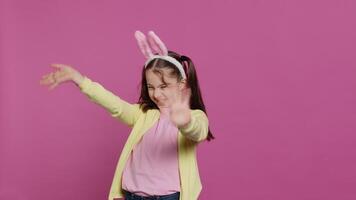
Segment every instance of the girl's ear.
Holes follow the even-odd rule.
[[[179,87],[180,91],[181,90],[185,88],[188,88],[186,79],[182,79],[180,82]]]

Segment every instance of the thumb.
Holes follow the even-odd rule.
[[[184,88],[182,91],[181,98],[182,103],[187,104],[185,105],[190,105],[190,101],[192,90],[191,92],[191,88],[186,88],[188,87]]]
[[[62,64],[58,64],[54,63],[54,64],[49,65],[55,69],[60,70],[61,70],[67,65]]]

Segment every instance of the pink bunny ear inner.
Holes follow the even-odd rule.
[[[152,49],[151,51],[150,45],[149,45],[145,35],[141,32],[140,31],[136,31],[135,33],[135,37],[138,43],[138,45],[140,49],[143,54],[147,59],[153,56]]]
[[[168,55],[168,51],[165,45],[160,39],[153,31],[149,31],[148,34],[148,41],[152,49],[158,53],[160,55],[164,56]]]

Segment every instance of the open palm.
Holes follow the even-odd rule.
[[[59,64],[51,64],[51,66],[56,70],[43,76],[40,82],[41,85],[45,85],[49,87],[49,90],[51,90],[58,86],[60,84],[72,80],[78,84],[79,84],[83,77],[79,72],[70,66],[69,65]]]
[[[173,123],[179,128],[181,128],[185,126],[190,122],[191,118],[190,101],[191,93],[191,89],[189,88],[184,88],[184,89],[177,93],[175,95],[170,106],[170,118]]]

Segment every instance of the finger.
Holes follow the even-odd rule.
[[[57,72],[52,73],[51,79],[52,79],[55,84],[57,81],[57,77],[58,79],[59,72],[55,71]]]
[[[191,88],[184,88],[182,92],[182,98],[181,100],[183,104],[187,104],[188,105],[190,104],[191,92]]]
[[[49,77],[49,75],[50,77],[52,73],[48,73],[50,74],[46,74],[42,76],[42,79],[45,79]]]
[[[184,94],[185,90],[184,88],[179,91],[179,95],[178,98],[180,103],[184,103],[184,98],[185,92]]]
[[[56,82],[50,86],[49,89],[50,91],[54,89],[56,86],[57,88],[58,83]]]
[[[40,81],[41,86],[42,85],[46,85],[51,84],[54,82],[53,76],[53,73],[48,74],[44,79],[43,77]]]
[[[55,63],[51,63],[50,66],[57,67],[61,67],[65,64]]]
[[[176,104],[182,102],[180,101],[181,99],[181,92],[178,88],[177,92],[174,92],[172,100],[173,102],[171,103]]]
[[[51,84],[50,80],[48,79],[42,79],[44,80],[40,80],[40,85],[47,85]]]
[[[58,70],[60,70],[64,68],[65,67],[67,66],[63,64],[51,64],[50,66]]]
[[[47,85],[45,86],[50,85],[51,85],[55,83],[53,79],[48,79],[40,81],[41,86],[42,85]]]
[[[51,91],[52,90],[57,87],[58,84],[56,83],[52,85],[47,89]]]

